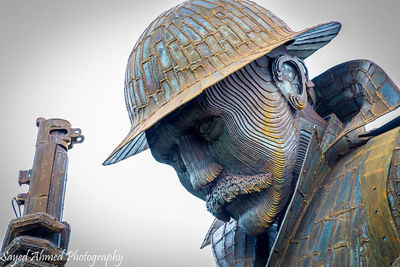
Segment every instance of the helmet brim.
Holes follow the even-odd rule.
[[[248,64],[258,58],[270,52],[274,49],[284,44],[289,43],[286,47],[289,53],[294,56],[304,59],[308,57],[321,48],[329,43],[332,39],[336,37],[341,28],[340,22],[328,22],[330,23],[321,24],[290,35],[271,45],[266,46],[258,51],[227,66],[219,72],[216,72],[183,91],[165,105],[161,107],[144,122],[135,126],[109,156],[103,163],[103,165],[110,165],[146,150],[148,146],[145,135],[145,131],[178,107],[186,103],[200,94],[206,89],[224,78],[230,74]]]

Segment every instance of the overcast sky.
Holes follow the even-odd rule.
[[[17,183],[18,170],[32,168],[37,129],[34,123],[37,117],[53,118],[57,117],[69,120],[73,127],[81,128],[86,140],[69,152],[70,162],[64,213],[64,217],[72,226],[70,249],[93,254],[112,253],[116,250],[125,256],[121,266],[214,266],[210,248],[199,250],[200,246],[213,218],[206,210],[204,203],[186,192],[180,184],[172,168],[157,163],[147,151],[113,166],[103,167],[101,163],[128,132],[130,125],[124,102],[123,83],[126,61],[136,40],[149,23],[159,14],[180,2],[161,0],[132,1],[24,0],[0,0],[0,108],[3,119],[0,124],[1,137],[0,166],[0,240],[4,237],[9,220],[14,217],[10,203],[13,196],[25,191],[26,187],[20,188]],[[339,21],[343,24],[342,33],[327,46],[305,61],[312,77],[339,63],[354,59],[365,58],[377,62],[398,85],[400,81],[398,42],[399,38],[398,0],[385,1],[345,0],[328,1],[306,0],[271,0],[257,2],[275,13],[293,29],[298,30],[328,21]],[[88,266],[88,262],[73,261],[68,266]],[[105,266],[100,262],[95,266]]]

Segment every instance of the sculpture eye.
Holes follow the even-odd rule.
[[[217,117],[212,117],[214,118],[204,120],[200,122],[197,126],[197,133],[201,138],[210,143],[216,140],[220,135],[222,131],[222,123],[221,123],[219,118]]]

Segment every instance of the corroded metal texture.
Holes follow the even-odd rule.
[[[40,118],[36,121],[39,128],[36,146],[36,150],[33,168],[29,171],[30,175],[29,179],[26,181],[29,185],[29,192],[25,201],[24,215],[40,212],[47,213],[55,217],[56,219],[61,220],[66,182],[68,159],[67,154],[67,150],[71,148],[75,143],[79,143],[83,141],[80,129],[72,129],[70,123],[64,120],[56,119],[45,120]]]
[[[217,262],[218,266],[228,266],[234,262],[239,266],[253,266],[256,260],[257,237],[251,236],[245,234],[244,230],[239,228],[237,221],[231,220],[230,222],[226,223],[220,227],[218,229],[211,237],[211,242],[213,247],[214,257]]]
[[[321,149],[317,142],[313,142],[309,152],[311,158],[307,161],[304,167],[304,177],[300,178],[299,187],[282,228],[269,262],[270,266],[317,266],[323,264],[329,264],[333,266],[389,266],[400,253],[400,241],[392,219],[386,195],[386,179],[393,150],[399,137],[399,127],[378,137],[373,138],[364,146],[348,154],[331,168],[327,166]]]
[[[380,67],[367,60],[358,60],[340,64],[336,66],[314,79],[317,103],[316,107],[322,117],[331,113],[328,126],[320,142],[314,140],[311,144],[297,191],[288,210],[269,262],[270,266],[291,265],[297,266],[308,265],[319,265],[329,263],[334,266],[389,265],[398,257],[400,246],[399,235],[395,227],[399,228],[395,207],[399,205],[393,193],[397,167],[398,128],[368,141],[357,136],[364,131],[364,125],[400,105],[400,101],[392,101],[400,97],[400,90]],[[389,174],[388,187],[386,190],[386,182]],[[391,165],[392,153],[394,158]]]
[[[29,184],[29,192],[18,195],[18,205],[24,205],[24,216],[12,220],[9,225],[3,244],[1,258],[6,260],[0,262],[0,266],[7,264],[14,266],[55,266],[49,264],[61,264],[65,263],[67,256],[65,250],[68,246],[70,231],[69,223],[61,222],[63,209],[67,177],[67,172],[68,160],[67,151],[72,148],[74,144],[83,142],[84,138],[81,134],[81,130],[77,128],[72,128],[68,121],[60,119],[51,119],[47,120],[41,118],[37,119],[38,133],[36,144],[36,149],[33,166],[32,170],[20,171],[18,181],[20,185],[25,184]],[[31,261],[31,258],[21,258],[10,263],[8,259],[13,255],[29,255],[37,251],[41,252],[48,256],[48,263]]]
[[[250,63],[212,86],[201,95],[181,109],[173,112],[145,133],[154,157],[161,162],[173,165],[181,181],[189,191],[205,200],[207,208],[216,218],[226,221],[231,217],[236,219],[241,227],[249,233],[260,234],[270,227],[285,206],[291,190],[290,185],[295,177],[291,172],[301,164],[303,156],[301,150],[303,135],[295,130],[299,121],[292,108],[300,108],[299,101],[288,101],[292,98],[300,99],[307,90],[303,65],[299,59],[293,60],[289,55],[280,55],[286,50],[283,49],[274,53],[274,57],[264,56]],[[247,209],[242,208],[255,202],[263,203]],[[274,63],[283,59],[284,65]],[[275,66],[271,74],[269,70],[270,66]],[[280,79],[272,78],[279,75]],[[242,92],[245,87],[247,94]]]
[[[313,79],[317,101],[316,110],[322,116],[326,116],[332,113],[336,114],[340,120],[346,123],[352,121],[352,124],[365,124],[375,119],[385,113],[398,107],[400,103],[400,92],[397,87],[383,69],[374,63],[368,60],[355,60],[340,64],[330,69]]]
[[[236,220],[231,220],[225,223],[217,219],[213,223],[203,243],[201,248],[211,244],[213,253],[217,266],[224,266],[222,267],[235,266],[249,267],[256,266],[265,266],[268,256],[268,252],[271,248],[277,233],[277,226],[276,224],[269,228],[266,233],[258,236],[252,236],[247,234],[238,224]]]
[[[383,69],[371,61],[365,60],[354,60],[337,65],[313,79],[316,98],[316,110],[321,116],[325,117],[332,113],[336,115],[346,126],[327,146],[324,151],[328,162],[334,162],[340,156],[347,153],[351,148],[364,141],[358,137],[364,130],[365,125],[390,111],[394,110],[400,106],[400,91]]]
[[[333,266],[349,266],[380,265],[389,266],[399,255],[400,244],[399,233],[400,226],[399,211],[399,164],[400,160],[399,147],[400,137],[398,128],[375,137],[375,134],[361,136],[365,133],[365,124],[398,107],[400,103],[392,101],[400,95],[400,90],[380,67],[368,60],[357,60],[338,65],[314,79],[317,110],[329,109],[329,113],[320,112],[326,119],[328,124],[321,134],[317,128],[301,130],[314,135],[310,142],[302,142],[310,145],[301,148],[299,143],[298,155],[306,153],[303,167],[296,173],[300,174],[299,183],[281,224],[279,233],[269,259],[269,266],[318,266],[329,263]],[[228,266],[223,262],[229,262],[228,244],[223,251],[214,245],[213,249],[217,263],[221,266]],[[213,226],[206,240],[213,245],[211,237],[220,231],[226,231],[226,223],[219,222]],[[269,255],[271,239],[267,238],[264,253]],[[339,106],[342,101],[347,102],[346,109]],[[229,231],[236,232],[235,228]]]
[[[387,188],[388,194],[388,199],[391,211],[392,217],[393,217],[398,234],[400,235],[400,140],[393,151],[392,160],[390,167],[388,182]]]
[[[333,39],[341,28],[339,23],[330,23],[295,33],[270,12],[249,1],[221,0],[191,0],[183,3],[160,15],[146,30],[139,39],[128,61],[125,85],[125,99],[132,125],[128,135],[103,164],[113,164],[150,147],[155,160],[173,166],[183,186],[192,194],[204,200],[209,211],[218,219],[211,228],[202,246],[211,244],[217,264],[221,266],[300,266],[340,266],[391,265],[400,255],[398,200],[398,157],[399,129],[397,124],[367,133],[365,129],[366,124],[400,106],[400,90],[380,67],[368,60],[357,60],[338,65],[310,81],[302,60]]]
[[[106,165],[115,163],[147,148],[144,132],[162,118],[198,95],[204,90],[235,71],[279,46],[286,43],[289,53],[300,58],[305,58],[326,44],[337,35],[341,27],[339,23],[330,23],[321,25],[298,32],[294,32],[281,20],[271,12],[251,1],[219,0],[191,0],[183,3],[162,14],[151,23],[136,43],[127,63],[125,83],[125,100],[132,126],[128,135],[103,164]]]

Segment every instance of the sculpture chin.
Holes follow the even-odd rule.
[[[278,207],[272,204],[272,189],[268,189],[262,192],[250,195],[245,199],[239,201],[233,205],[227,206],[227,209],[234,219],[238,221],[240,227],[244,229],[247,234],[252,235],[258,235],[263,233],[273,224],[278,214],[272,211],[277,210]],[[243,210],[236,207],[238,206],[243,206],[247,207],[246,210],[238,214],[238,210]]]

